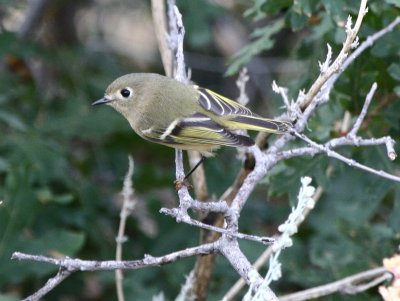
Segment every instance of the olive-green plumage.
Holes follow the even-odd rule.
[[[231,132],[232,130],[241,129],[262,131],[280,134],[286,132],[291,126],[290,122],[279,121],[263,118],[253,113],[247,108],[214,92],[194,85],[184,84],[173,79],[156,74],[142,73],[135,73],[122,76],[109,85],[103,98],[93,103],[94,105],[101,104],[107,104],[113,107],[127,119],[135,132],[143,138],[153,142],[160,143],[171,147],[189,150],[197,150],[206,155],[219,146],[250,146],[255,143],[251,138]]]

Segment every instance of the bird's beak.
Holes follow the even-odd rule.
[[[102,98],[92,103],[93,106],[96,105],[106,104],[110,102],[111,100],[105,97],[103,98]]]

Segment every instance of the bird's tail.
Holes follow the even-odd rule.
[[[229,120],[229,126],[235,129],[240,129],[260,131],[272,133],[277,134],[282,134],[289,131],[289,129],[293,127],[291,123],[286,121],[281,121],[264,118],[256,115],[240,115],[236,116]]]
[[[208,113],[212,113],[214,118],[216,117],[219,123],[223,124],[227,128],[232,130],[237,129],[252,130],[280,134],[287,132],[292,126],[291,122],[281,121],[264,118],[255,114],[248,108],[232,100],[210,90],[194,86],[199,91],[199,98],[198,100],[201,107],[206,110],[206,114],[210,116]]]

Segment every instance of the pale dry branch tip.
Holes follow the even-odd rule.
[[[249,100],[249,98],[246,92],[246,85],[250,78],[247,68],[244,67],[240,72],[237,80],[236,81],[236,85],[239,91],[239,97],[237,98],[237,102],[244,106],[248,104]]]
[[[371,87],[371,88],[367,95],[362,109],[351,130],[348,135],[349,135],[350,138],[354,138],[358,131],[366,115],[371,102],[374,94],[377,89],[377,84],[375,81]]]
[[[325,72],[321,72],[318,77],[312,85],[306,95],[302,101],[297,103],[300,108],[304,110],[306,108],[313,102],[319,102],[322,100],[328,101],[329,97],[329,93],[326,93],[325,89],[326,90],[330,91],[325,85],[329,79],[333,77],[335,73],[340,73],[343,64],[352,48],[356,44],[353,44],[361,25],[365,12],[366,4],[367,0],[362,0],[360,4],[360,8],[355,25],[352,28],[352,20],[350,16],[348,18],[345,27],[346,34],[346,38],[344,42],[341,50],[336,58],[330,66],[326,70],[324,64],[322,64],[321,69],[325,69]],[[312,111],[306,114],[307,119],[310,115],[310,113],[314,111],[317,105],[312,106]],[[324,93],[320,92],[324,91]]]
[[[351,49],[356,49],[359,45],[359,38],[357,35],[354,40],[351,44]]]
[[[284,108],[285,106],[287,110],[287,113],[289,116],[293,114],[292,113],[294,109],[294,105],[289,100],[288,92],[288,88],[284,87],[278,85],[275,80],[272,83],[272,91],[281,96],[284,104]]]
[[[275,80],[273,80],[272,85],[272,91],[276,93],[277,94],[279,94],[280,90],[279,91],[279,86],[277,84]]]
[[[347,35],[350,35],[351,34],[353,29],[352,26],[352,17],[349,15],[346,22],[345,27],[345,31]]]
[[[327,82],[324,86],[323,91],[319,92],[322,94],[329,95],[336,81],[344,70],[359,56],[368,48],[372,46],[376,41],[393,30],[396,26],[400,24],[400,17],[398,17],[395,19],[384,28],[368,37],[364,40],[360,46],[346,58],[342,65],[341,69],[339,73],[333,75]],[[301,103],[303,102],[298,102]]]
[[[321,73],[325,73],[328,69],[330,65],[332,58],[332,49],[329,43],[327,43],[327,49],[328,49],[325,61],[322,64],[319,60],[318,63],[320,70]]]
[[[315,142],[310,139],[303,134],[294,131],[294,134],[299,138],[307,143],[313,148],[319,151],[327,154],[328,156],[342,161],[348,165],[370,173],[396,182],[400,182],[400,177],[386,172],[382,170],[377,170],[375,169],[360,163],[352,159],[350,159],[336,152],[331,149],[329,144],[322,145]],[[387,139],[384,137],[385,141]],[[373,139],[376,140],[378,139]]]
[[[394,148],[395,142],[392,138],[388,137],[387,136],[386,144],[387,154],[390,160],[395,160],[397,156],[397,153],[396,153]]]

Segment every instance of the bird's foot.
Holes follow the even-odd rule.
[[[181,180],[175,180],[174,182],[176,190],[177,191],[178,191],[183,187],[188,187],[186,188],[190,189],[194,187],[185,179]]]

